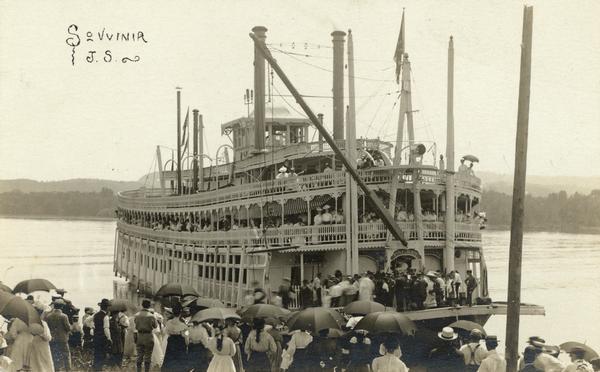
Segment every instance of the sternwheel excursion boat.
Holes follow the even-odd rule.
[[[245,294],[257,284],[269,293],[287,277],[295,287],[321,273],[324,278],[338,270],[347,274],[382,271],[415,269],[419,272],[459,273],[464,279],[469,269],[479,283],[475,289],[473,306],[448,306],[405,312],[411,319],[433,329],[461,318],[484,324],[492,314],[506,314],[506,305],[489,301],[486,265],[482,244],[481,181],[463,165],[455,172],[453,107],[453,45],[449,43],[447,140],[444,159],[437,154],[435,145],[414,139],[411,97],[410,62],[403,49],[404,26],[401,31],[395,56],[400,93],[397,141],[393,143],[375,139],[356,139],[354,107],[353,56],[352,34],[340,31],[333,31],[333,134],[323,129],[323,114],[315,115],[272,56],[266,44],[266,27],[255,27],[250,35],[254,42],[254,92],[253,113],[221,125],[221,134],[231,139],[231,145],[220,146],[215,160],[204,154],[203,117],[193,109],[191,155],[182,151],[180,97],[178,90],[178,148],[176,157],[163,163],[161,151],[157,148],[160,186],[119,193],[114,271],[145,293],[153,294],[167,281],[191,284],[202,297],[217,299],[231,307],[242,307]],[[307,115],[293,115],[285,108],[265,105],[265,67],[268,62]],[[522,304],[521,314],[544,314],[543,307]],[[344,94],[345,41],[347,45],[348,91]]]

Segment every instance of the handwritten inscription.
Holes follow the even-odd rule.
[[[71,54],[71,63],[74,67],[77,61],[83,61],[87,63],[108,63],[115,62],[124,64],[129,63],[138,63],[141,59],[139,52],[149,41],[143,31],[123,32],[112,32],[104,27],[98,31],[90,31],[80,32],[79,25],[73,24],[67,27],[67,34],[69,35],[65,41],[70,48]],[[82,47],[84,50],[79,59],[76,50],[83,40],[86,44]]]

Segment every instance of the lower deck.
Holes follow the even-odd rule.
[[[124,277],[148,295],[154,294],[160,286],[169,282],[181,282],[193,286],[202,297],[215,298],[230,306],[241,306],[247,291],[252,289],[252,283],[257,282],[271,296],[286,277],[291,279],[292,286],[299,286],[305,278],[310,281],[320,272],[324,278],[346,268],[346,252],[345,233],[335,225],[311,227],[302,234],[284,234],[276,237],[256,236],[250,231],[233,231],[221,240],[211,240],[193,239],[194,233],[156,231],[146,228],[119,223],[115,239],[114,272]],[[364,236],[359,236],[359,272],[384,270],[386,262],[386,234],[373,227],[364,226]],[[483,256],[478,242],[472,239],[461,241],[457,239],[455,250],[455,268],[464,278],[467,270],[471,270],[481,283],[477,290],[480,296],[487,294],[487,281]],[[437,239],[425,240],[425,256],[423,261],[427,270],[442,270],[444,242]],[[418,253],[410,247],[415,244],[414,240],[409,242],[408,249],[397,250],[391,254],[392,266],[409,267]],[[291,307],[299,307],[295,300]]]

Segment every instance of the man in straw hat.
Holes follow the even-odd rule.
[[[580,347],[575,347],[567,351],[571,359],[571,363],[562,372],[593,372],[594,370],[591,364],[584,359],[585,354],[586,350]]]
[[[485,337],[486,347],[488,350],[487,356],[481,363],[481,367],[477,370],[480,372],[506,372],[506,362],[503,356],[497,352],[498,341],[497,336],[489,335]]]
[[[544,339],[537,336],[531,336],[528,341],[529,344],[534,347],[536,355],[534,362],[534,367],[539,370],[551,372],[562,372],[565,367],[563,363],[557,358],[549,353],[551,349],[546,343]]]
[[[438,338],[444,342],[442,346],[431,351],[427,362],[428,372],[443,371],[445,372],[464,371],[464,365],[463,358],[456,348],[456,341],[458,336],[451,327],[444,327],[441,332],[438,333]]]

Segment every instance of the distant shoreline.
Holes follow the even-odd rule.
[[[67,216],[45,215],[10,215],[0,214],[0,218],[15,219],[22,219],[45,220],[62,220],[85,221],[113,221],[117,219],[113,217],[107,217],[85,216]]]

